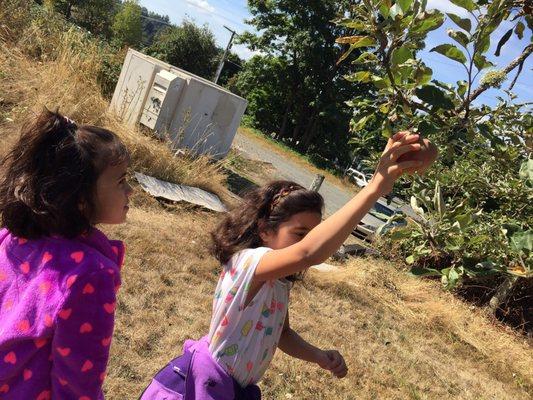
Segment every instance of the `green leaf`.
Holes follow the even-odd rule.
[[[401,80],[397,82],[401,82],[407,79],[412,76],[413,71],[413,67],[407,63],[404,63],[399,65],[394,73],[396,76],[398,72],[399,72],[401,76]]]
[[[389,17],[390,13],[391,1],[389,0],[381,0],[379,6],[379,10],[380,12],[386,20]]]
[[[435,269],[418,267],[412,267],[410,271],[411,274],[418,277],[429,276],[441,276],[441,272]]]
[[[463,248],[464,242],[461,235],[460,234],[452,236],[445,241],[445,248],[446,252],[452,252],[459,251]]]
[[[360,119],[352,125],[352,131],[360,131],[366,124],[369,119],[370,119],[371,115],[366,115],[368,116],[365,116]]]
[[[494,64],[486,59],[486,57],[478,53],[477,52],[474,56],[474,64],[478,70],[481,70],[490,67],[494,66]]]
[[[335,40],[335,42],[341,44],[346,44],[355,45],[362,44],[358,47],[362,47],[365,46],[364,42],[368,40],[371,44],[376,42],[369,36],[354,35],[352,36],[348,36],[340,37]]]
[[[465,94],[468,86],[466,81],[462,80],[461,81],[457,81],[457,90],[458,94],[462,97],[464,97]]]
[[[379,106],[379,111],[383,114],[388,114],[388,113],[390,109],[390,103],[384,103]]]
[[[366,25],[363,21],[352,19],[346,18],[334,21],[336,25],[338,25],[353,29],[362,30],[366,30],[368,29],[367,24]]]
[[[448,28],[447,32],[449,36],[464,47],[466,48],[470,40],[465,33],[461,31],[456,31]]]
[[[516,26],[514,31],[518,38],[521,39],[523,38],[523,34],[525,26],[524,25],[521,21],[519,21]]]
[[[371,77],[372,75],[370,71],[359,71],[353,74],[347,75],[344,78],[350,82],[359,82],[364,83],[369,82],[371,81]]]
[[[352,64],[362,64],[368,62],[374,62],[378,60],[377,56],[374,53],[370,52],[363,52],[356,60],[352,61]]]
[[[417,200],[415,196],[411,196],[410,203],[412,209],[418,214],[422,216],[424,216],[424,210],[418,204]]]
[[[397,0],[397,2],[400,6],[402,10],[404,13],[409,10],[410,7],[413,1],[414,0]]]
[[[401,46],[401,47],[394,49],[392,53],[391,59],[392,65],[397,65],[402,63],[411,58],[412,58],[412,54],[411,50],[407,47],[405,46]]]
[[[525,17],[527,25],[530,30],[533,30],[533,16],[529,15],[526,15]]]
[[[460,63],[465,64],[467,60],[464,54],[458,48],[453,45],[449,44],[442,44],[437,46],[430,50],[430,52],[437,52],[451,59]]]
[[[446,290],[450,290],[454,288],[457,284],[459,280],[460,276],[456,270],[454,266],[450,268],[446,268],[441,271],[442,274],[441,281],[443,285]]]
[[[521,231],[514,233],[510,239],[510,244],[512,249],[518,252],[522,251],[525,253],[531,253],[533,250],[533,230],[526,231]]]
[[[459,275],[455,268],[451,268],[448,274],[448,278],[451,285],[452,283],[452,287],[456,285],[455,284],[458,280],[460,276]]]
[[[414,255],[411,255],[409,256],[405,259],[406,263],[410,265],[414,263],[415,261]]]
[[[411,237],[411,233],[408,229],[398,228],[394,228],[390,233],[390,239],[394,241],[402,239],[410,238]]]
[[[437,181],[435,187],[435,192],[433,201],[434,203],[434,207],[435,209],[441,217],[443,216],[446,210],[446,206],[444,202],[443,196],[440,187],[440,183],[441,182]]]
[[[387,139],[391,137],[392,135],[392,128],[390,123],[388,119],[386,118],[385,118],[382,124],[382,136]]]
[[[421,14],[416,18],[415,22],[409,32],[416,35],[423,35],[428,32],[439,28],[444,22],[444,15],[436,10],[432,10],[429,12],[425,12]]]
[[[456,221],[458,222],[461,229],[464,229],[469,226],[472,221],[472,214],[470,213],[466,213],[464,214],[459,215],[456,217]]]
[[[467,18],[462,18],[455,14],[451,13],[447,13],[448,17],[457,25],[461,28],[468,32],[470,32],[471,28],[471,20]]]
[[[437,132],[438,128],[433,124],[427,121],[423,120],[418,125],[417,130],[422,136],[427,137]]]
[[[419,88],[415,89],[415,95],[421,100],[431,105],[436,108],[448,109],[452,109],[454,107],[452,101],[446,96],[442,90],[433,85],[426,85]]]
[[[390,12],[389,14],[392,19],[396,19],[397,16],[403,17],[404,14],[403,11],[398,3],[396,3],[390,8]]]
[[[532,186],[533,186],[533,159],[529,159],[526,161],[524,161],[521,165],[519,172],[519,177],[523,180],[527,182]]]
[[[350,37],[343,37],[336,40],[337,43],[350,43],[350,47],[340,58],[337,62],[338,64],[347,58],[351,53],[354,50],[361,47],[366,47],[375,45],[375,40],[369,36],[352,36]]]
[[[513,30],[514,29],[509,29],[502,37],[498,43],[494,55],[496,56],[500,56],[500,52],[503,45],[508,41],[512,34]]]
[[[481,54],[486,52],[490,47],[490,35],[488,34],[482,35],[484,36],[479,37],[477,41],[475,42],[474,47],[475,51],[481,53]]]
[[[431,81],[433,71],[432,70],[432,69],[424,65],[422,65],[416,70],[415,75],[415,80],[417,85],[422,85],[426,84]]]
[[[450,0],[450,2],[456,5],[469,11],[472,11],[477,9],[478,8],[476,4],[471,0]]]
[[[409,105],[406,101],[402,101],[401,106],[404,113],[408,116],[412,116],[413,114],[413,113]]]
[[[390,87],[390,80],[389,82],[388,78],[381,78],[376,76],[372,76],[372,82],[376,88],[380,89],[384,89],[385,88]]]

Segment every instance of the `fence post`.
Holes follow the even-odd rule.
[[[320,188],[323,182],[325,177],[323,175],[317,174],[312,184],[311,185],[309,190],[314,191],[318,191]]]

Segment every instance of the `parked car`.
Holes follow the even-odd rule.
[[[357,186],[362,187],[363,187],[367,186],[371,178],[371,176],[355,169],[353,168],[349,168],[346,172],[346,174],[352,182],[354,182]]]
[[[405,215],[403,212],[395,208],[392,204],[388,205],[385,200],[380,199],[362,219],[353,232],[353,235],[364,240],[372,241],[377,230],[380,229],[382,233],[386,232],[391,229],[398,226],[405,226],[407,223],[404,218],[390,220],[394,215],[401,216]]]

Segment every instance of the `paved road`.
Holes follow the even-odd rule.
[[[275,170],[275,178],[280,179],[284,179],[293,181],[307,188],[311,186],[316,174],[270,150],[262,145],[257,141],[248,138],[244,135],[238,132],[234,138],[233,147],[245,154],[249,158],[271,163]],[[353,195],[349,191],[331,183],[326,178],[318,192],[324,197],[325,203],[325,214],[328,216],[335,212],[351,199]]]

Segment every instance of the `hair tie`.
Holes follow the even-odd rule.
[[[275,196],[274,194],[270,207],[270,211],[272,212],[275,207],[279,202],[282,198],[288,195],[292,192],[296,190],[301,189],[299,187],[292,185],[287,188],[284,188],[279,191]]]

